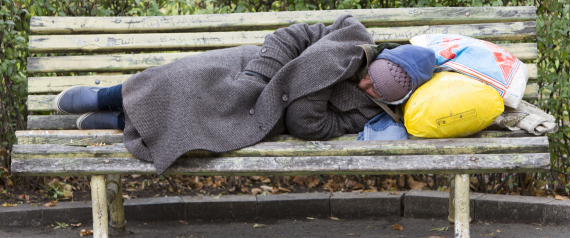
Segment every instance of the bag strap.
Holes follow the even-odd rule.
[[[398,106],[395,107],[395,111],[392,111],[390,107],[386,104],[376,100],[371,96],[367,93],[365,93],[371,100],[383,109],[387,114],[391,116],[394,121],[394,122],[399,123],[400,121],[404,122],[403,121],[402,115],[400,111],[400,107]]]

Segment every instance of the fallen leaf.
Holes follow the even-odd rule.
[[[264,185],[261,185],[260,188],[268,192],[273,192],[273,187],[268,186]]]
[[[564,201],[569,199],[569,197],[557,195],[555,195],[555,199],[557,200],[561,200]]]
[[[425,186],[425,184],[426,183],[413,180],[410,176],[410,180],[409,178],[408,182],[411,189],[420,190],[422,190]]]
[[[263,224],[256,224],[258,223],[254,224],[253,228],[265,228],[265,225]]]
[[[91,235],[93,234],[93,230],[88,230],[82,229],[80,232],[80,236],[84,236]]]
[[[180,223],[184,224],[188,224],[188,222],[183,220],[179,220]]]
[[[280,187],[277,189],[281,192],[288,192],[286,193],[290,192],[290,190],[282,187]]]
[[[72,224],[70,225],[74,228],[80,227],[82,224],[83,223],[78,223],[76,224]]]
[[[341,220],[339,218],[335,217],[330,217],[331,220]]]
[[[57,201],[52,201],[50,202],[45,204],[44,206],[47,207],[55,207],[57,203]]]
[[[399,193],[394,192],[390,192],[389,195],[399,195]]]
[[[403,226],[402,226],[398,224],[394,225],[393,224],[393,229],[396,230],[403,230]]]
[[[251,193],[254,195],[262,193],[262,190],[258,188],[253,188],[252,190],[251,188]]]
[[[372,226],[367,226],[366,229],[370,229],[374,227]]]
[[[7,207],[15,207],[18,205],[16,204],[11,204],[6,202],[2,204],[2,206]]]
[[[352,233],[349,233],[346,235],[350,236],[354,236],[356,234]]]
[[[135,179],[140,177],[142,175],[140,174],[132,174],[131,177]]]
[[[429,238],[446,238],[442,236],[428,236],[430,237],[426,237]]]
[[[24,194],[17,196],[21,199],[25,200],[29,200],[30,198],[27,194]]]
[[[502,231],[498,230],[495,232],[499,233]]]
[[[538,230],[542,230],[542,228],[535,228]]]
[[[306,219],[312,220],[316,220],[316,218],[310,217],[306,217]]]

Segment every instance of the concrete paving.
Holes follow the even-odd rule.
[[[445,237],[449,238],[454,237],[453,227],[447,231],[434,231],[433,229],[447,226],[447,220],[410,219],[382,220],[369,219],[331,220],[330,218],[312,219],[303,218],[303,219],[259,220],[226,222],[218,221],[197,222],[189,221],[187,225],[179,221],[129,222],[127,226],[128,234],[122,237],[163,238],[191,237],[196,238],[225,237],[312,237],[376,237],[389,238],[420,237]],[[471,237],[500,238],[516,237],[533,238],[556,238],[569,237],[570,227],[556,226],[547,226],[520,224],[508,224],[473,222],[471,226]],[[70,237],[77,238],[81,229],[91,229],[91,224],[84,224],[79,228],[54,229],[51,225],[38,227],[0,227],[0,237],[9,238],[44,238],[48,237],[66,238]],[[394,230],[393,225],[400,225],[404,230]]]

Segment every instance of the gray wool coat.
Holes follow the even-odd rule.
[[[294,136],[310,140],[323,140],[349,133],[355,133],[362,130],[365,123],[382,111],[357,86],[367,62],[363,49],[357,45],[374,43],[372,37],[361,23],[350,15],[340,16],[331,26],[299,24],[280,29],[266,36],[263,46],[244,46],[210,51],[197,55],[189,56],[163,66],[148,69],[129,78],[122,86],[123,103],[126,116],[124,139],[126,148],[139,159],[154,163],[158,173],[162,173],[182,155],[190,150],[206,150],[216,152],[227,152],[252,145],[267,137],[277,135],[287,131]],[[256,72],[270,78],[269,84],[259,77],[243,74],[244,70]]]

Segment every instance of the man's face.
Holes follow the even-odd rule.
[[[358,87],[362,90],[364,91],[371,96],[375,98],[381,98],[381,96],[375,88],[370,78],[368,72],[365,77],[360,81]]]

